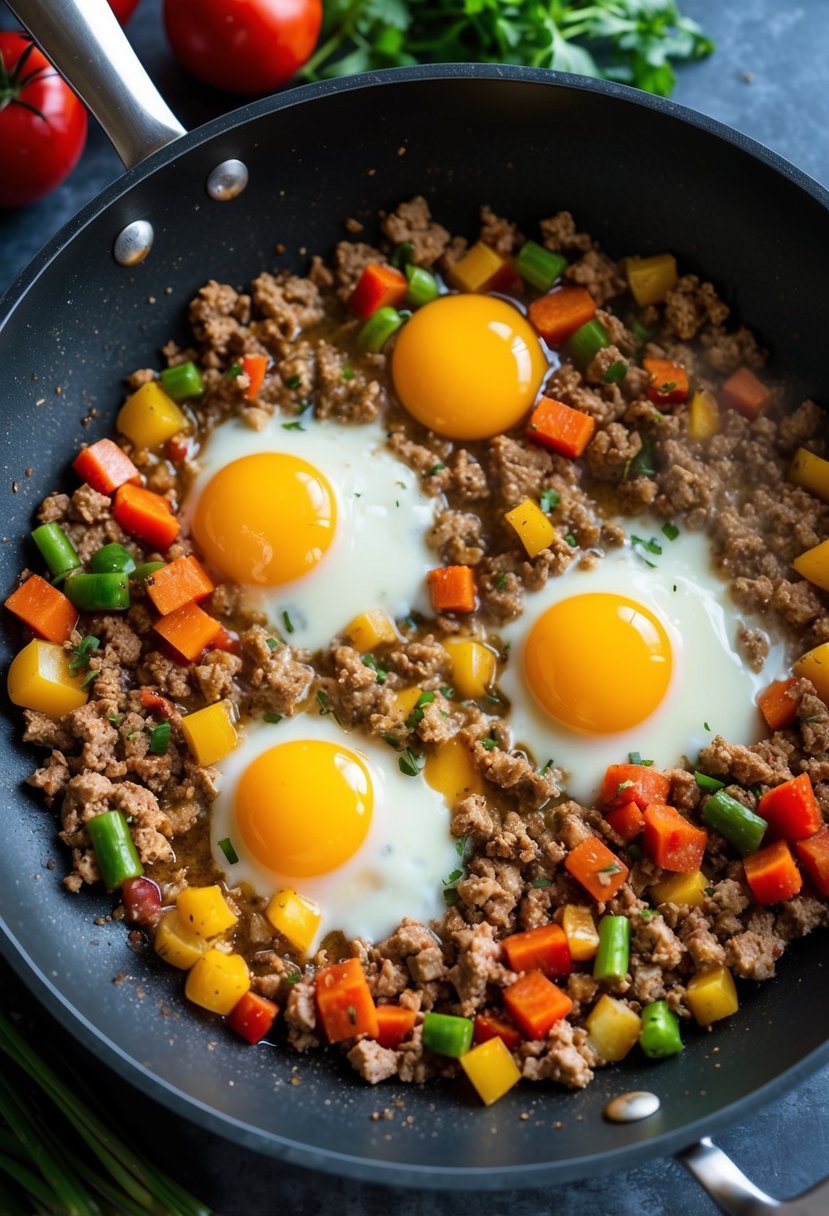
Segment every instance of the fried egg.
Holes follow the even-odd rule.
[[[719,732],[740,745],[755,742],[765,733],[756,703],[757,693],[786,669],[785,649],[781,641],[773,641],[762,673],[752,672],[738,648],[739,628],[758,628],[757,622],[738,612],[723,581],[712,571],[708,538],[704,534],[682,531],[673,541],[662,538],[659,522],[637,520],[637,530],[660,538],[648,548],[631,542],[610,551],[589,571],[573,567],[562,576],[551,578],[542,591],[526,596],[524,615],[501,630],[510,655],[499,686],[511,703],[509,718],[515,745],[525,747],[540,766],[551,760],[568,773],[566,789],[579,802],[594,802],[606,765],[625,761],[633,751],[660,767],[670,767],[691,759]]]
[[[246,723],[236,750],[219,764],[218,794],[211,807],[211,850],[229,885],[247,883],[266,900],[285,887],[318,905],[322,916],[316,940],[337,929],[350,938],[360,936],[376,941],[390,934],[405,915],[427,921],[444,913],[443,883],[459,860],[449,829],[449,812],[443,796],[425,783],[422,776],[405,776],[399,768],[397,753],[389,746],[342,730],[332,717],[310,712],[272,724],[254,720]],[[239,860],[230,865],[218,842],[229,840]]]
[[[218,427],[199,456],[199,471],[182,508],[199,549],[214,571],[246,588],[248,601],[266,614],[272,626],[294,644],[318,650],[362,611],[383,608],[394,618],[429,607],[423,579],[435,560],[424,539],[434,519],[434,502],[421,494],[416,476],[384,447],[385,435],[379,424],[349,425],[316,420],[289,420],[274,414],[264,429],[256,432],[236,418]]]
[[[392,357],[392,375],[396,393],[406,410],[426,427],[448,438],[467,440],[488,438],[517,424],[534,402],[548,367],[538,336],[529,322],[513,304],[501,298],[480,294],[446,294],[418,309],[399,332]]]

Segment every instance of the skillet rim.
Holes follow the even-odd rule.
[[[155,1075],[119,1047],[65,998],[0,918],[0,953],[44,1008],[121,1079],[139,1087],[170,1111],[242,1146],[287,1162],[377,1184],[460,1190],[498,1190],[517,1186],[527,1188],[630,1168],[648,1159],[676,1152],[759,1108],[829,1061],[829,1040],[761,1086],[712,1113],[693,1120],[680,1129],[659,1133],[640,1143],[564,1161],[552,1159],[530,1165],[500,1166],[497,1171],[475,1166],[429,1166],[378,1160],[297,1143],[218,1112]],[[565,73],[500,64],[441,64],[389,69],[307,84],[247,104],[181,136],[129,170],[93,198],[49,240],[0,297],[0,332],[12,323],[17,306],[75,236],[140,182],[169,166],[179,154],[206,145],[250,120],[333,94],[421,81],[475,79],[562,87],[577,93],[595,93],[661,113],[734,147],[773,170],[829,211],[829,190],[784,157],[739,130],[681,104],[646,94],[622,84]]]

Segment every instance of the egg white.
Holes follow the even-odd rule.
[[[425,922],[440,917],[445,910],[444,881],[458,863],[458,854],[449,830],[449,812],[442,795],[428,787],[422,776],[410,777],[400,772],[397,753],[389,746],[341,729],[331,717],[310,712],[272,724],[253,720],[244,725],[236,751],[218,764],[218,795],[211,806],[211,851],[230,886],[247,882],[259,896],[269,899],[278,889],[291,888],[318,905],[322,915],[316,943],[331,931],[340,930],[349,938],[363,937],[375,942],[390,934],[405,915]],[[335,871],[311,877],[293,878],[267,868],[247,852],[234,816],[235,789],[248,766],[265,751],[284,742],[307,739],[324,740],[347,747],[362,759],[370,773],[375,798],[369,831],[356,853]],[[314,833],[313,794],[309,789],[309,805],[296,811],[307,820],[308,832]],[[217,842],[229,838],[240,860],[230,865]]]
[[[625,762],[632,751],[662,767],[670,767],[692,759],[718,732],[738,744],[749,745],[766,733],[756,703],[757,694],[786,669],[785,646],[774,639],[763,671],[754,673],[739,652],[737,641],[739,627],[759,628],[757,621],[738,611],[723,580],[712,570],[709,540],[704,534],[682,530],[673,542],[661,534],[661,520],[638,518],[634,532],[646,539],[654,537],[663,551],[658,555],[627,540],[623,547],[609,550],[591,570],[579,569],[575,563],[563,576],[551,578],[541,591],[526,596],[523,616],[503,628],[500,635],[508,646],[508,661],[499,685],[511,704],[509,720],[515,745],[525,747],[540,766],[551,760],[568,774],[566,785],[569,795],[586,804],[593,803],[608,764]],[[643,603],[661,620],[670,638],[673,655],[671,681],[659,708],[633,728],[616,733],[587,735],[570,730],[547,715],[535,698],[524,675],[524,644],[536,620],[552,605],[571,596],[608,591]],[[613,654],[607,654],[607,697],[624,696],[624,690],[613,691]],[[568,640],[567,646],[600,647],[603,640],[587,636]]]
[[[190,526],[202,489],[221,468],[241,458],[262,452],[285,452],[305,459],[325,475],[337,500],[337,524],[334,539],[320,562],[308,574],[277,587],[248,587],[250,604],[266,614],[271,625],[294,645],[318,650],[363,611],[384,608],[396,620],[414,610],[429,611],[425,575],[435,564],[435,556],[424,540],[434,521],[435,501],[422,495],[416,475],[386,448],[383,427],[378,423],[351,425],[303,418],[295,430],[296,420],[275,413],[263,430],[255,431],[236,418],[218,427],[198,457],[199,472],[183,504],[183,513]]]

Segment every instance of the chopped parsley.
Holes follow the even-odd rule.
[[[703,888],[703,892],[706,896],[710,897],[715,894],[715,888],[710,885]]]
[[[269,712],[264,715],[264,721],[269,724],[277,724],[282,721],[283,715],[275,712]]]
[[[652,554],[657,556],[662,555],[663,551],[661,546],[655,537],[646,540],[631,533],[631,539],[632,545],[640,547]]]
[[[448,686],[442,686],[439,690],[443,697],[447,700],[453,700],[455,695],[455,691],[452,687]]]
[[[461,857],[463,857],[466,848],[468,837],[463,834],[456,842],[455,846],[457,854]]]
[[[649,767],[653,765],[653,759],[643,759],[639,751],[629,752],[629,761],[631,764]]]
[[[663,533],[670,541],[674,541],[680,534],[680,529],[671,521],[664,523],[661,529]]]
[[[117,714],[111,715],[108,718],[109,723],[115,727],[120,726],[124,718],[124,714]]]
[[[167,753],[169,746],[171,735],[171,726],[169,720],[155,725],[150,735],[149,752],[155,755],[163,755]]]
[[[578,546],[578,542],[572,532],[568,532],[565,537],[565,540],[567,544],[574,548]]]
[[[238,376],[242,374],[243,369],[241,361],[235,361],[231,363],[226,374],[226,378],[229,380],[235,380]]]
[[[267,638],[267,644],[268,648],[272,651],[276,650],[280,644],[280,640],[275,638]]]
[[[653,439],[647,437],[638,453],[626,462],[621,480],[625,482],[631,477],[637,477],[641,476],[652,477],[656,473],[655,465],[656,445]]]
[[[627,364],[622,360],[617,360],[608,367],[604,376],[604,382],[607,384],[615,384],[624,379],[627,373]]]
[[[542,776],[547,774],[550,771],[554,764],[554,760],[550,757],[539,771]]]
[[[436,464],[431,467],[428,471],[426,475],[430,477],[434,476],[445,469],[446,467],[445,463],[441,462],[437,462]]]
[[[400,771],[407,776],[415,777],[419,775],[425,762],[422,754],[416,752],[410,748],[406,748],[399,757],[398,763]]]
[[[634,844],[630,844],[627,849],[628,855],[632,860],[637,861],[641,860],[643,857],[643,852],[640,846]]]
[[[499,747],[498,741],[490,737],[479,740],[479,741],[484,748],[489,751],[493,750]]]
[[[616,860],[607,865],[596,870],[594,873],[612,876],[621,872],[622,867]]]
[[[281,424],[282,428],[288,431],[299,431],[304,432],[306,429],[300,420],[294,420],[296,421]]]
[[[356,1009],[354,1005],[347,1005],[347,1015],[351,1024],[352,1025],[356,1025],[357,1019]]]
[[[560,500],[559,494],[550,488],[541,492],[539,499],[541,510],[549,514],[558,504]]]
[[[329,705],[329,697],[327,691],[318,688],[316,697],[319,707],[319,712],[321,716],[331,715],[338,724],[341,725],[340,721],[336,712],[333,707]]]
[[[236,864],[239,860],[238,854],[229,838],[224,838],[217,843],[219,847],[230,864]]]
[[[656,328],[650,328],[646,326],[638,319],[634,319],[631,324],[630,328],[634,335],[643,342],[648,341],[656,334]]]
[[[297,390],[301,387],[302,381],[300,375],[296,374],[293,374],[286,379],[285,383],[288,388],[292,390]]]
[[[302,977],[302,971],[298,965],[292,962],[288,962],[285,970],[282,974],[282,980],[287,984],[292,985],[298,982]]]
[[[73,656],[69,665],[70,674],[75,675],[89,667],[91,655],[100,647],[100,640],[95,636],[87,635],[75,646],[70,650]]]
[[[378,685],[382,685],[386,680],[388,672],[378,661],[372,653],[367,653],[362,658],[362,662],[367,668],[374,671]]]
[[[657,914],[655,910],[651,909],[642,909],[639,914],[641,920],[649,921],[654,918]]]
[[[711,728],[708,722],[706,720],[704,723],[704,728],[707,732],[711,733]]]
[[[427,691],[421,693],[414,707],[406,719],[405,724],[406,728],[410,731],[415,729],[423,719],[425,707],[436,699],[436,693]]]
[[[537,889],[544,889],[549,888],[552,884],[551,878],[541,877],[534,880],[531,884],[532,888]]]
[[[294,631],[294,626],[289,613],[288,610],[283,610],[281,615],[284,626],[288,634],[292,634]]]
[[[495,581],[495,586],[498,591],[504,591],[507,586],[507,577],[506,573],[502,572],[498,574],[498,575]]]
[[[351,366],[346,364],[341,368],[341,376],[344,381],[351,381],[355,376],[354,370]]]

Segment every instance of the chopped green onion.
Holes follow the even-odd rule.
[[[94,573],[120,573],[133,574],[136,569],[136,563],[131,553],[122,545],[116,542],[105,545],[92,556],[89,563],[90,570]]]
[[[84,611],[111,611],[128,609],[130,605],[129,578],[125,573],[76,573],[66,580],[65,590],[68,597],[75,607]]]
[[[235,359],[231,364],[226,374],[226,379],[233,380],[242,374],[243,366],[241,362]]]
[[[143,870],[124,814],[118,810],[105,812],[89,819],[84,825],[94,848],[96,860],[104,882],[109,890],[117,889],[129,878],[141,876]]]
[[[423,1046],[435,1053],[457,1058],[465,1054],[471,1047],[474,1026],[471,1019],[452,1015],[430,1012],[425,1013],[422,1031]]]
[[[630,955],[630,922],[626,916],[606,915],[600,920],[598,928],[599,943],[594,965],[593,976],[599,980],[621,980],[627,975]]]
[[[560,495],[552,489],[548,489],[541,492],[539,498],[539,502],[541,510],[546,513],[550,513],[560,501]]]
[[[696,783],[701,790],[710,793],[715,793],[725,787],[725,782],[719,780],[696,770],[694,774]]]
[[[552,884],[551,880],[545,877],[541,877],[532,881],[531,885],[533,889],[544,889],[549,888]]]
[[[425,706],[435,701],[436,695],[434,692],[426,691],[421,693],[414,707],[405,721],[405,725],[408,730],[414,730],[422,720],[424,715]]]
[[[414,308],[421,307],[437,298],[439,291],[439,286],[436,277],[429,271],[409,263],[405,268],[404,272],[409,283],[406,302]]]
[[[654,555],[662,555],[663,550],[661,546],[655,538],[651,538],[650,540],[646,540],[636,535],[631,534],[631,542],[633,546],[637,546]]]
[[[759,848],[768,825],[766,821],[721,789],[708,798],[702,809],[702,817],[707,824],[719,832],[744,856],[754,852]]]
[[[171,726],[169,720],[156,725],[153,729],[150,737],[149,752],[155,755],[163,755],[167,753],[169,746],[171,735]]]
[[[397,269],[405,269],[412,260],[414,249],[412,242],[405,241],[398,244],[393,251],[390,260],[390,264]]]
[[[640,1045],[647,1058],[657,1059],[679,1054],[683,1049],[678,1018],[671,1010],[665,1000],[659,1000],[646,1005],[641,1012],[642,1025],[640,1033]]]
[[[628,368],[626,363],[622,360],[617,360],[610,365],[607,369],[604,376],[604,383],[609,384],[616,384],[620,382],[625,378]]]
[[[229,838],[224,838],[217,843],[219,847],[230,864],[236,864],[239,860],[238,854]]]
[[[153,574],[164,567],[166,563],[162,561],[150,561],[139,565],[130,573],[129,577],[131,581],[143,583]]]
[[[301,389],[302,381],[300,374],[291,374],[285,381],[286,387],[295,391]]]
[[[419,775],[424,763],[424,758],[422,754],[416,752],[410,748],[406,748],[399,757],[398,763],[400,771],[405,775],[415,777]]]
[[[282,616],[283,623],[288,634],[292,634],[294,631],[294,626],[288,611],[283,609]]]
[[[362,658],[362,663],[375,673],[378,685],[384,684],[388,674],[387,670],[381,665],[373,654],[367,653]]]
[[[75,675],[84,669],[88,668],[92,653],[100,647],[100,641],[96,636],[86,635],[78,645],[72,648],[73,657],[69,666],[70,674]]]
[[[274,712],[269,712],[264,714],[264,721],[269,724],[277,724],[282,721],[283,716],[282,714]]]
[[[31,536],[45,561],[54,580],[59,581],[72,571],[80,568],[81,561],[71,541],[59,523],[51,522],[39,526],[32,531]]]
[[[203,373],[194,362],[190,361],[163,370],[160,374],[159,378],[164,389],[175,401],[180,402],[203,395],[204,389]]]
[[[674,541],[680,534],[680,529],[671,521],[664,523],[661,530],[670,541]]]
[[[532,240],[527,240],[512,262],[515,269],[525,281],[542,292],[549,291],[567,266],[567,259],[559,253],[551,252]]]
[[[446,467],[445,463],[441,462],[438,462],[429,469],[426,476],[431,477],[436,475],[440,472],[444,470]]]
[[[604,325],[594,318],[583,325],[571,336],[568,342],[568,350],[573,361],[578,366],[583,369],[588,367],[600,350],[610,345],[610,337]]]
[[[359,331],[357,337],[357,344],[361,350],[373,353],[379,353],[391,337],[404,323],[404,317],[395,309],[389,306],[385,306],[376,310],[365,322]]]
[[[648,767],[653,765],[653,759],[643,759],[639,751],[629,752],[629,761],[631,764]]]
[[[356,374],[351,366],[347,364],[342,366],[341,373],[342,380],[349,381],[354,379]]]
[[[578,542],[574,535],[570,532],[568,532],[565,537],[565,542],[573,548],[578,547]]]

